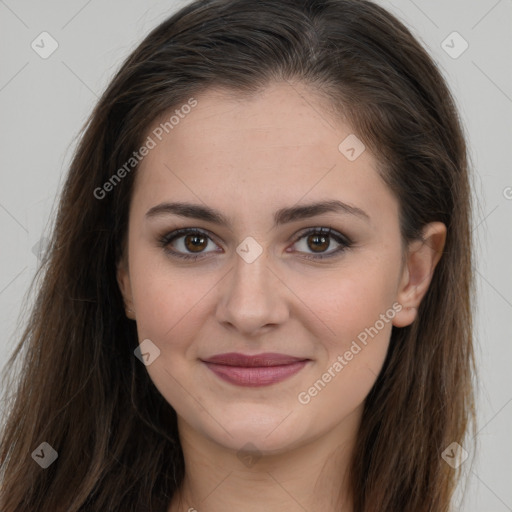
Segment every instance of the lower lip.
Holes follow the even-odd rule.
[[[292,376],[300,371],[305,366],[308,361],[300,361],[290,364],[265,367],[239,367],[223,365],[205,362],[206,366],[220,378],[232,384],[249,387],[259,387],[274,384],[282,381]]]

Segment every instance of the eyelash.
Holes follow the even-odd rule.
[[[294,238],[293,245],[303,238],[313,234],[332,237],[341,246],[331,252],[326,254],[306,255],[302,254],[302,257],[311,260],[320,260],[337,256],[353,245],[352,241],[347,237],[329,227],[330,228],[320,227],[306,229],[300,233]],[[171,256],[190,261],[194,261],[206,257],[204,252],[196,255],[181,253],[168,248],[169,244],[177,239],[187,235],[200,235],[205,236],[210,240],[214,241],[207,232],[196,228],[182,228],[163,235],[158,240],[160,246]]]

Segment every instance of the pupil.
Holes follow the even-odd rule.
[[[310,247],[313,251],[318,252],[320,252],[327,249],[329,244],[328,242],[328,238],[326,236],[322,235],[310,235],[308,238],[308,242],[313,242],[311,243],[316,244],[320,243],[322,245],[314,245]]]
[[[205,238],[204,236],[196,235],[188,235],[185,239],[185,245],[186,245],[188,249],[194,252],[199,252],[203,249],[204,249]]]

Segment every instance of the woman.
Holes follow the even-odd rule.
[[[22,370],[3,433],[0,460],[3,476],[0,501],[2,511],[124,511],[311,510],[356,512],[383,511],[448,511],[458,474],[447,458],[460,459],[468,425],[473,415],[472,372],[470,203],[465,143],[453,99],[433,61],[400,21],[372,2],[349,0],[200,0],[185,7],[152,31],[122,66],[91,115],[67,177],[51,243],[44,262],[42,283],[30,322],[11,361],[23,354]]]

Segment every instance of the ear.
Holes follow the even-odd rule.
[[[117,265],[116,276],[117,280],[124,302],[126,310],[126,316],[131,319],[135,319],[135,313],[133,305],[131,285],[130,277],[129,272],[128,263],[124,255],[123,258],[119,261]]]
[[[400,282],[398,292],[397,300],[404,308],[393,317],[393,325],[397,327],[404,327],[411,324],[417,316],[417,310],[430,285],[435,268],[442,255],[446,239],[446,226],[440,222],[433,222],[426,225],[422,231],[421,239],[412,241],[407,248],[406,260]]]

